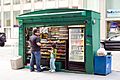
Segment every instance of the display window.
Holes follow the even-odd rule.
[[[68,30],[67,26],[65,27],[39,27],[41,28],[37,27],[37,28],[40,32],[40,36],[41,44],[45,45],[40,47],[41,55],[41,65],[45,66],[49,66],[50,54],[49,50],[51,50],[52,44],[55,43],[56,45],[57,50],[57,54],[56,61],[62,62],[63,66],[62,64],[62,68],[65,68],[66,59],[66,55],[67,51],[68,51],[66,47],[67,47],[68,37]],[[31,54],[30,56],[31,52],[30,49],[29,38],[32,34],[32,32],[33,28],[26,28],[25,32],[26,34],[26,53],[25,51],[26,55],[25,54],[26,58],[26,64],[27,64],[31,63],[29,62],[30,60]]]
[[[120,34],[120,21],[107,21],[107,38],[108,38],[112,36],[114,36]]]

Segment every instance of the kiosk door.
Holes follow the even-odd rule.
[[[85,42],[84,37],[85,31],[85,27],[79,27],[81,26],[77,27],[70,27],[69,30],[69,53],[68,57],[69,55],[68,62],[68,68],[69,70],[84,71],[85,69],[85,49],[84,44]]]

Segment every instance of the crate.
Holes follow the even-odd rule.
[[[94,73],[97,74],[106,75],[110,73],[111,73],[111,63],[112,57],[109,55],[105,56],[95,56],[95,62],[94,66],[95,64],[94,69]]]
[[[62,63],[60,62],[55,62],[56,70],[57,71],[61,71],[62,65]]]
[[[15,69],[19,69],[23,67],[23,61],[21,56],[17,56],[19,57],[15,57],[11,59],[10,60],[11,64],[11,68],[17,70]]]

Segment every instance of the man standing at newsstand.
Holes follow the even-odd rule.
[[[33,35],[31,36],[30,37],[31,53],[30,66],[30,70],[32,73],[35,69],[34,68],[34,63],[36,63],[37,71],[37,72],[41,72],[40,61],[41,57],[40,50],[41,43],[40,42],[40,31],[38,29],[34,29],[33,31]]]

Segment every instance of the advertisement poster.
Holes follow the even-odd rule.
[[[69,61],[80,62],[84,62],[84,28],[72,28],[70,29],[69,30],[69,45],[70,43],[69,48]]]

